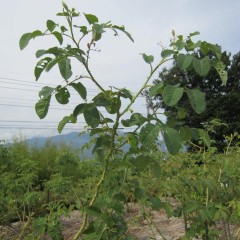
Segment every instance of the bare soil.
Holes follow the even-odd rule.
[[[128,212],[126,215],[126,219],[129,224],[129,228],[128,233],[135,236],[140,240],[148,240],[152,239],[161,240],[177,240],[184,236],[184,224],[183,219],[179,218],[168,218],[166,214],[163,210],[151,212],[153,222],[152,227],[149,227],[148,221],[141,216],[139,209],[137,205],[132,204],[128,206]],[[82,220],[81,214],[77,211],[73,211],[69,217],[61,216],[61,221],[63,225],[63,232],[64,240],[71,240],[81,224]],[[19,234],[21,231],[21,223],[13,223],[10,227],[6,227],[0,226],[0,240],[13,240],[18,239]],[[40,239],[43,240],[50,240],[52,239],[46,236]]]
[[[184,227],[183,220],[178,218],[168,218],[164,211],[152,211],[152,219],[154,223],[153,225],[153,229],[150,228],[147,220],[144,220],[139,211],[139,207],[135,205],[130,205],[128,213],[126,215],[126,219],[129,223],[129,228],[128,232],[132,235],[136,236],[139,240],[143,240],[154,239],[154,235],[157,240],[165,239],[166,240],[176,240],[183,236],[184,236]],[[63,225],[63,235],[65,240],[70,240],[74,235],[81,225],[82,219],[78,211],[73,211],[69,217],[61,216],[61,221]],[[0,226],[0,240],[12,240],[17,239],[21,230],[22,224],[18,222],[12,224],[11,227],[6,227]],[[51,240],[46,235],[42,240]],[[163,239],[160,235],[164,236]],[[159,234],[161,231],[161,235]]]

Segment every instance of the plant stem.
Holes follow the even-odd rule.
[[[102,174],[96,186],[96,189],[94,195],[91,200],[87,207],[89,207],[93,206],[99,194],[101,185],[102,185],[105,179],[107,172],[109,161],[113,153],[114,149],[115,143],[114,143],[117,132],[118,127],[119,123],[120,115],[118,111],[116,118],[115,123],[113,127],[113,132],[111,138],[111,143],[110,147],[109,152],[105,160],[104,167]],[[81,227],[74,237],[73,240],[76,240],[81,236],[87,225],[88,219],[88,215],[86,211],[84,213],[84,218],[83,223]],[[119,100],[120,96],[120,94],[118,98]]]
[[[67,12],[71,15],[68,17],[67,16],[67,21],[70,29],[71,35],[73,41],[76,45],[79,50],[79,45],[74,36],[72,24],[72,17],[70,11]]]
[[[72,17],[71,15],[68,17],[66,17],[70,30],[71,34],[71,38],[75,44],[78,49],[81,50],[79,46],[80,41],[81,39],[77,42],[74,36],[73,27],[72,28],[73,24],[72,21]],[[96,84],[99,89],[107,95],[105,90],[104,89],[95,79],[91,73],[91,71],[89,69],[88,64],[84,63],[86,64],[83,63],[83,64],[90,76],[92,81]],[[70,14],[69,10],[68,13]]]
[[[87,71],[90,76],[91,79],[100,90],[106,95],[107,95],[106,91],[96,80],[92,74],[87,64],[83,64]]]
[[[146,87],[148,83],[152,77],[153,75],[161,65],[170,60],[172,59],[162,59],[158,65],[157,63],[157,65],[153,70],[151,66],[151,71],[149,76],[147,78],[145,82],[141,88],[133,98],[126,108],[124,109],[122,113],[120,113],[120,116],[123,116],[130,108],[141,93]]]

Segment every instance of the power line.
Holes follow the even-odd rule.
[[[40,83],[34,84],[32,84],[28,81],[23,80],[19,79],[9,78],[4,77],[0,77],[0,79],[11,81],[13,81],[13,83],[11,82],[2,81],[0,80],[1,83],[5,83],[8,84],[24,86],[38,87],[40,87],[36,85],[46,86],[46,85],[46,84]],[[98,89],[91,88],[87,88],[88,91],[91,92],[99,92]],[[48,87],[49,86],[51,86],[55,88],[57,86],[52,84],[47,84]],[[17,88],[13,88],[9,87],[9,89],[15,89]],[[8,88],[4,86],[0,86],[1,87],[6,88]],[[24,90],[24,89],[19,89],[18,87],[17,91],[18,89],[20,90]],[[144,97],[140,95],[139,97]],[[32,90],[30,91],[35,91],[33,90]],[[28,89],[27,89],[26,90],[30,90]],[[25,84],[26,83],[28,84]]]
[[[0,102],[0,106],[5,106],[20,107],[29,108],[33,108],[33,106],[24,105],[12,104],[1,104]],[[60,108],[50,107],[50,109],[59,110],[74,110],[72,109]]]
[[[32,99],[24,99],[14,98],[4,97],[0,97],[0,98],[7,99],[16,100],[23,101],[32,102],[30,101],[34,102],[34,100]]]
[[[26,101],[28,103],[37,103],[37,102],[39,99],[34,100],[30,99],[26,99],[14,98],[4,97],[0,97],[0,99],[3,98],[1,99],[5,99],[0,101],[3,102],[9,102],[10,104],[14,103],[12,104],[17,104],[20,102],[6,101],[5,100],[6,99],[15,100],[22,101]],[[72,102],[67,104],[69,105],[67,106],[73,106],[73,105],[75,106],[79,104],[79,102]],[[27,103],[22,103],[25,104]]]
[[[31,82],[25,80],[17,79],[2,77],[0,77],[0,79],[11,81],[18,82],[22,82],[30,84],[29,83],[31,84]],[[38,85],[46,86],[45,85],[45,84],[37,82],[35,83]],[[56,85],[50,84],[47,85],[55,87],[54,86]],[[10,82],[5,82],[8,83]],[[35,84],[34,86],[36,86]]]
[[[16,107],[31,108],[35,107],[33,106],[26,105],[12,104],[4,104],[0,103],[0,106]],[[52,107],[50,106],[49,108],[54,110],[58,110],[71,111],[74,109],[72,108],[68,108]],[[104,112],[108,112],[105,110],[101,111]],[[139,114],[143,114],[145,113],[141,113]]]
[[[0,129],[6,129],[10,130],[15,129],[22,129],[29,130],[33,129],[42,130],[57,130],[57,126],[46,126],[48,127],[42,126],[36,126],[38,127],[32,126],[0,126]],[[64,130],[77,130],[82,129],[86,126],[82,126],[74,127],[66,126],[65,125]],[[131,127],[128,128],[120,126],[119,129],[127,130],[131,131],[129,130],[134,130],[137,128]]]
[[[29,129],[46,130],[52,129],[53,130],[57,130],[57,127],[56,126],[48,127],[29,127],[25,126],[27,127],[21,126],[8,126],[10,127],[4,126],[0,126],[0,129],[9,129],[7,130],[16,129]],[[79,130],[79,127],[73,128],[66,127],[63,129],[68,130]],[[81,128],[83,128],[82,126]]]
[[[41,120],[43,121],[38,121],[24,120],[0,120],[0,122],[8,122],[13,123],[11,122],[16,123],[22,123],[22,122],[26,123],[24,122],[29,123],[45,123],[50,124],[48,123],[53,123],[54,124],[59,122],[55,121],[47,121]],[[79,123],[86,123],[84,122],[76,122]]]
[[[34,90],[35,89],[21,88],[16,88],[9,86],[0,86],[0,88],[12,89],[17,90],[24,90],[29,91],[38,92],[38,89]],[[39,87],[37,86],[24,84],[10,83],[6,83],[8,84],[17,85],[21,85],[33,87]],[[87,90],[91,92],[89,93],[93,93],[94,91],[98,92],[96,91],[98,90]],[[75,93],[71,93],[74,95],[79,96],[79,94]],[[1,80],[0,83],[2,83]]]
[[[15,85],[26,86],[39,87],[38,84],[31,84],[30,82],[30,85],[28,81],[28,84],[24,83],[20,83],[10,82],[0,80],[0,83],[3,83]],[[26,80],[25,82],[27,82]]]
[[[19,102],[14,101],[10,101],[0,100],[0,105],[3,104],[8,105],[6,104],[13,105],[22,106],[25,107],[34,107],[34,106],[37,102],[38,101],[29,100],[28,99],[26,103],[24,103],[24,102],[19,105]],[[79,103],[80,102],[76,103],[78,102],[74,103],[69,103],[64,105],[70,107],[69,110],[74,109]],[[59,106],[63,106],[61,104],[57,104],[59,105],[53,103],[52,105],[51,103],[51,108],[54,108],[52,107],[59,109],[63,109]],[[139,106],[135,106],[134,108],[140,109],[138,108],[142,109],[144,108],[145,110],[145,106],[143,105]],[[33,105],[21,105],[23,104],[27,104],[29,103],[33,103]],[[15,98],[10,98],[13,99]],[[18,100],[17,98],[16,100]]]
[[[9,84],[20,85],[30,86],[37,87],[37,85],[46,86],[46,84],[41,83],[32,84],[31,82],[19,79],[8,78],[4,77],[0,77],[0,79],[11,81],[15,82],[13,83],[0,80],[0,82]],[[99,91],[97,89],[89,88],[88,87],[88,91],[92,91],[97,92]],[[47,84],[49,86],[56,87],[56,85],[51,84]],[[25,84],[26,83],[28,84]]]
[[[10,89],[19,90],[29,91],[36,92],[36,90],[30,89],[28,89],[16,88],[10,87],[0,86],[0,88]]]
[[[19,105],[19,102],[9,101],[7,101],[1,100],[1,103],[8,104],[15,104]],[[75,107],[80,103],[68,103],[68,105],[67,103],[68,107],[76,108]],[[36,101],[29,101],[26,103],[22,103],[25,104],[30,103],[34,103],[34,105],[38,102]],[[53,104],[50,105],[53,107],[57,107],[58,109],[58,106],[60,110],[61,108],[59,107],[60,103],[59,105]],[[26,105],[20,105],[23,106],[28,106]]]

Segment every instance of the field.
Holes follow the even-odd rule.
[[[92,152],[92,159],[83,158],[82,152],[65,145],[57,145],[47,142],[42,148],[29,146],[23,141],[16,141],[11,145],[1,144],[1,167],[0,224],[9,230],[14,231],[11,224],[18,222],[17,239],[88,240],[180,239],[185,240],[196,239],[209,240],[218,239],[231,240],[239,238],[240,206],[239,162],[240,154],[238,130],[234,129],[226,134],[221,130],[228,125],[224,120],[233,118],[226,112],[227,119],[209,114],[217,91],[219,95],[220,103],[213,106],[221,106],[220,112],[224,111],[222,96],[229,96],[222,89],[228,86],[228,67],[224,63],[224,55],[219,45],[196,39],[199,31],[191,32],[187,36],[179,35],[172,29],[169,45],[161,47],[156,55],[140,54],[143,62],[148,68],[148,72],[134,91],[121,86],[107,85],[97,77],[92,69],[92,57],[99,52],[98,44],[109,30],[115,37],[121,34],[133,43],[133,38],[123,25],[116,25],[110,22],[100,22],[97,16],[85,12],[81,14],[62,1],[62,11],[56,14],[64,21],[64,25],[48,19],[44,30],[37,30],[23,34],[18,42],[21,50],[25,49],[32,40],[51,37],[57,40],[57,46],[38,49],[35,55],[38,59],[34,72],[37,81],[43,73],[58,67],[62,80],[61,85],[54,86],[50,83],[39,91],[39,98],[35,106],[36,113],[40,119],[44,119],[52,109],[50,105],[55,101],[63,107],[71,101],[74,94],[79,96],[71,111],[58,122],[58,133],[62,132],[65,126],[82,122],[90,137],[85,146]],[[165,81],[159,71],[167,67],[171,62],[180,74],[176,83]],[[146,96],[148,114],[138,112],[135,103],[140,96]],[[214,89],[214,97],[209,97],[206,93],[208,88],[201,87],[200,82],[205,86],[210,84],[210,93]],[[87,87],[86,80],[98,89],[92,97],[91,89]],[[72,73],[77,63],[81,72]],[[161,141],[166,145],[166,152],[161,151]],[[107,65],[106,72],[111,72],[111,67]],[[229,112],[238,113],[238,104],[237,108]],[[196,120],[188,119],[195,114]],[[204,113],[209,118],[201,119]],[[154,79],[157,73],[159,82]],[[162,118],[162,114],[166,117],[166,121]],[[119,133],[121,128],[125,134]],[[212,74],[213,80],[208,79]],[[220,137],[215,134],[220,133]]]
[[[217,154],[209,152],[181,153],[173,157],[154,150],[150,159],[137,162],[130,161],[123,166],[124,159],[117,159],[108,166],[114,174],[109,175],[101,189],[96,203],[92,208],[87,208],[90,218],[86,236],[97,239],[94,229],[106,223],[111,229],[114,239],[136,239],[170,239],[191,239],[196,238],[203,239],[207,231],[211,239],[238,239],[236,235],[240,216],[240,186],[239,182],[240,170],[239,164],[240,150],[237,146],[222,154]],[[57,146],[48,142],[43,148],[29,147],[23,140],[10,145],[1,144],[1,202],[0,209],[1,239],[36,239],[69,239],[78,229],[83,219],[81,215],[82,209],[86,209],[87,203],[93,196],[97,180],[101,174],[102,168],[102,161],[97,155],[95,160],[81,160],[78,152],[65,145]],[[162,238],[158,237],[161,232]]]

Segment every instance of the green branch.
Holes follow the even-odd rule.
[[[170,60],[172,59],[162,59],[158,65],[154,68],[153,69],[151,65],[151,70],[150,74],[147,78],[145,82],[141,88],[133,98],[126,108],[124,109],[122,113],[120,113],[120,116],[123,116],[130,108],[136,100],[141,93],[147,86],[147,85],[152,77],[153,75],[161,65]]]
[[[115,138],[117,134],[117,130],[119,125],[120,115],[119,111],[118,110],[114,126],[113,127],[113,132],[111,138],[111,143],[109,152],[105,160],[104,167],[102,174],[96,186],[96,189],[94,195],[91,200],[87,207],[92,207],[98,197],[99,196],[100,188],[106,178],[109,161],[113,153],[115,144]],[[74,237],[73,240],[77,240],[82,234],[86,227],[88,222],[88,215],[86,211],[84,213],[83,219],[84,217],[83,223],[81,227]],[[120,97],[120,95],[119,94],[118,97],[118,101]]]

